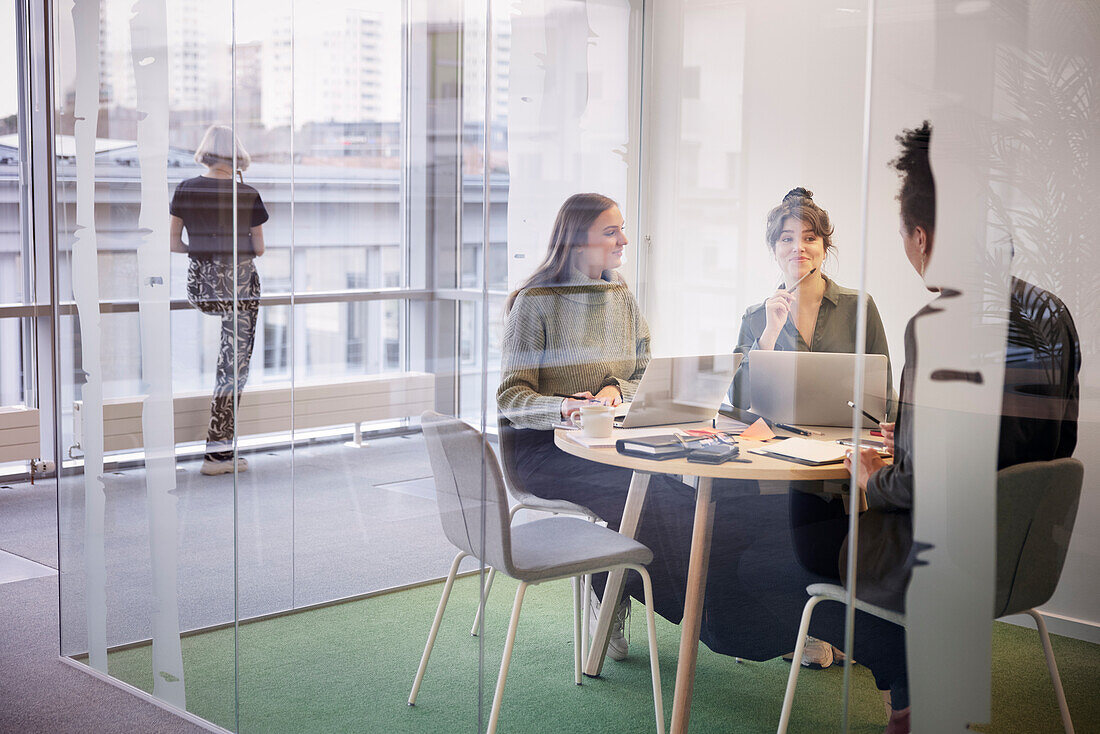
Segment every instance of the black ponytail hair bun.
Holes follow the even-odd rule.
[[[796,187],[788,192],[783,199],[784,203],[792,199],[808,199],[812,200],[813,192],[803,187]]]

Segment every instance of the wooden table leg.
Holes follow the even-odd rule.
[[[602,600],[596,627],[593,633],[593,642],[587,658],[584,671],[587,676],[594,677],[600,674],[606,653],[613,616],[621,597],[625,572],[621,569],[609,572]],[[643,472],[635,471],[632,477],[620,526],[620,533],[631,538],[635,538],[651,475]]]
[[[670,733],[675,734],[686,734],[688,727],[701,624],[710,554],[715,505],[712,499],[712,478],[702,477],[699,482],[696,495],[696,504],[683,619],[681,625],[681,634]]]

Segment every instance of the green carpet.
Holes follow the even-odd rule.
[[[405,704],[441,589],[439,584],[244,625],[240,629],[240,731],[272,734],[287,732],[472,732],[477,730],[479,639],[468,635],[477,596],[477,577],[458,580],[415,708]],[[505,693],[500,726],[502,732],[642,732],[654,730],[643,612],[637,604],[631,624],[631,657],[622,663],[608,662],[600,679],[587,679],[581,688],[572,683],[571,589],[566,581],[528,589]],[[789,667],[781,661],[743,664],[701,648],[690,726],[693,732],[774,732]],[[1060,720],[1036,632],[998,622],[994,629],[994,720],[983,732],[1061,732]],[[233,702],[233,633],[230,629],[186,637],[183,641],[188,710],[227,729],[235,729]],[[1100,731],[1100,646],[1056,636],[1054,645],[1077,732]],[[837,731],[843,670],[836,666],[823,671],[805,671],[800,677],[790,732]],[[481,700],[486,721],[516,583],[501,576],[494,588],[487,613]],[[852,733],[878,734],[886,723],[881,701],[867,669],[853,668]],[[110,654],[109,673],[144,690],[152,690],[150,646]],[[679,628],[657,618],[666,719],[670,718]]]

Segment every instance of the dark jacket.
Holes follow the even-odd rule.
[[[1004,391],[1002,403],[997,469],[1031,461],[1046,460],[1071,456],[1076,445],[1079,395],[1080,346],[1074,322],[1064,303],[1056,295],[1014,277],[1011,288]],[[918,356],[914,331],[916,322],[922,317],[941,310],[937,303],[949,295],[942,295],[923,309],[910,320],[905,333],[905,364],[902,372],[893,464],[878,471],[869,479],[867,497],[869,507],[890,510],[908,510],[912,508],[913,468],[912,383]]]

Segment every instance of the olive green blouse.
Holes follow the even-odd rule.
[[[810,345],[805,341],[789,316],[774,346],[775,350],[845,353],[854,353],[856,349],[857,315],[860,292],[839,286],[829,278],[825,278],[826,286]],[[759,348],[759,340],[767,324],[765,304],[759,303],[748,308],[742,319],[740,333],[735,351],[746,355],[735,376],[730,395],[732,404],[743,409],[749,409],[751,351]],[[894,389],[886,335],[875,301],[868,295],[866,342],[865,351],[869,354],[881,354],[887,357],[887,382],[890,394],[887,404],[888,413],[892,418],[896,409],[896,393]]]

